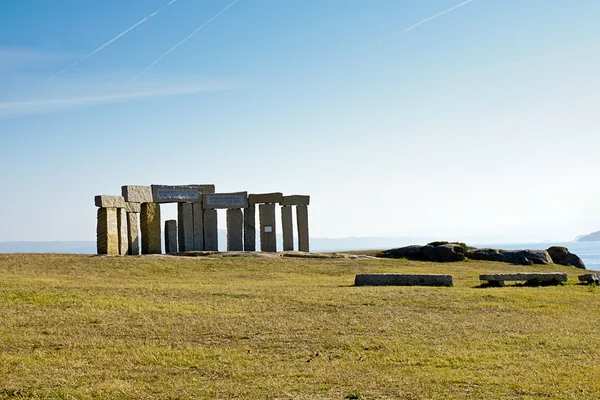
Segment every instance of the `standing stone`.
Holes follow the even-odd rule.
[[[204,250],[209,251],[218,251],[218,232],[217,209],[205,209],[203,215],[204,213],[203,223],[204,221]]]
[[[193,223],[193,251],[204,251],[204,221],[203,223],[204,215],[204,211],[203,207],[201,203],[192,203]]]
[[[139,255],[139,249],[140,251],[139,242],[139,221],[138,214],[132,212],[127,214],[128,243],[129,247],[128,254],[133,255]]]
[[[243,210],[244,218],[244,251],[256,251],[256,222],[255,215],[256,209],[255,205],[249,205],[249,207]]]
[[[260,233],[261,251],[266,252],[277,252],[276,243],[276,227],[275,208],[275,204],[264,204],[259,206]]]
[[[140,221],[142,241],[142,254],[161,254],[161,228],[160,205],[155,203],[142,203],[141,210]]]
[[[193,210],[192,203],[178,203],[178,227],[179,247],[179,251],[181,252],[194,251],[194,234],[193,227],[194,229]]]
[[[127,218],[127,214],[124,208],[117,208],[117,219],[119,238],[118,236],[119,242],[119,254],[124,255],[128,254],[128,235]]]
[[[243,251],[243,214],[241,209],[227,209],[227,251]]]
[[[281,209],[282,224],[283,240],[283,251],[293,251],[294,249],[293,224],[292,206],[283,206]]]
[[[177,229],[177,220],[165,220],[165,226],[164,230],[165,234],[165,253],[170,254],[177,253],[177,238],[178,234]]]
[[[115,255],[119,254],[119,235],[117,217],[117,210],[114,208],[99,208],[97,214],[97,254],[104,254]]]
[[[309,237],[308,214],[308,206],[304,205],[298,205],[297,208],[297,217],[298,239],[298,247],[299,251],[309,252]]]

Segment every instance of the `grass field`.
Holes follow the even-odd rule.
[[[474,261],[452,264],[441,264],[391,260],[219,258],[113,257],[63,255],[0,255],[0,398],[78,399],[89,398],[127,399],[274,398],[289,399],[461,399],[466,398],[493,399],[600,399],[600,289],[576,284],[580,270],[560,266],[528,267]],[[353,287],[354,274],[365,272],[449,273],[454,276],[454,288],[406,287]],[[555,287],[530,287],[478,288],[480,272],[567,271],[570,279],[567,285]]]

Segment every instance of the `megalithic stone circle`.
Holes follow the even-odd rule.
[[[283,251],[294,251],[294,243],[293,220],[293,214],[291,206],[282,206],[281,209],[282,224],[283,244]]]
[[[119,238],[117,216],[117,208],[99,208],[97,212],[97,254],[114,255],[119,255]]]
[[[129,212],[128,211],[127,216],[128,242],[129,248],[128,255],[139,255],[140,250],[139,237],[139,213]]]
[[[127,255],[129,250],[128,231],[127,212],[126,214],[125,208],[118,208],[117,211],[118,236],[119,246],[119,254],[123,255]]]
[[[304,252],[310,252],[309,239],[308,211],[308,208],[305,204],[296,206],[297,218],[298,240],[298,250]]]
[[[256,251],[256,219],[255,215],[256,211],[256,206],[251,203],[248,207],[243,209],[244,219],[244,251]]]
[[[193,251],[204,251],[204,211],[202,203],[192,203],[193,223]]]
[[[241,209],[227,209],[227,251],[243,251],[243,213]]]
[[[140,220],[142,248],[142,254],[162,254],[161,241],[161,228],[160,205],[155,203],[142,203],[141,208]]]
[[[266,252],[277,252],[276,237],[276,227],[275,208],[275,204],[261,204],[259,207],[260,235],[261,247],[261,251]]]
[[[177,229],[177,220],[166,220],[165,223],[164,234],[165,232],[165,253],[170,254],[177,253],[178,250],[177,241],[178,234]]]
[[[178,207],[178,226],[179,252],[194,251],[194,228],[193,203],[177,203]]]
[[[204,234],[204,251],[218,251],[218,232],[217,209],[205,209],[203,214]]]

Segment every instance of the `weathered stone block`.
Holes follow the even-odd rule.
[[[124,210],[128,213],[140,213],[141,211],[141,207],[140,203],[137,203],[125,202],[125,205]]]
[[[591,274],[587,274],[579,275],[578,278],[580,282],[591,283],[596,283],[596,284],[600,283],[600,273],[589,273]]]
[[[193,251],[204,251],[204,217],[203,215],[204,211],[203,207],[201,203],[192,203],[193,221]]]
[[[283,242],[283,251],[294,251],[294,243],[293,220],[292,206],[282,206],[281,209],[282,224]]]
[[[227,251],[243,251],[243,213],[241,209],[227,209]]]
[[[279,192],[274,193],[252,194],[248,194],[248,200],[249,204],[260,204],[281,203],[283,200],[283,194]]]
[[[568,279],[568,274],[559,272],[541,273],[526,273],[520,272],[522,273],[489,274],[481,274],[479,278],[483,281],[488,281],[491,285],[504,286],[504,281],[525,281],[528,283],[545,283],[558,284],[562,282],[566,282]]]
[[[139,255],[140,250],[139,239],[139,215],[136,213],[127,213],[128,242],[129,249],[128,254],[133,255]]]
[[[97,212],[97,254],[119,255],[119,234],[116,208],[99,208]]]
[[[141,208],[140,221],[142,241],[142,254],[162,254],[161,243],[161,228],[160,205],[155,203],[142,203]]]
[[[177,229],[177,220],[165,220],[165,226],[164,230],[165,234],[165,253],[170,254],[177,253],[178,249],[177,248],[177,238],[178,234]]]
[[[204,212],[204,251],[218,251],[218,221],[217,210],[213,209],[205,209]]]
[[[234,193],[225,193],[203,194],[203,205],[205,209],[218,209],[241,208],[248,208],[248,197],[247,192],[238,192]]]
[[[264,204],[259,206],[260,235],[261,245],[261,251],[266,252],[277,252],[276,241],[276,227],[275,204]]]
[[[126,206],[125,199],[121,196],[116,196],[97,195],[95,198],[95,206],[103,208],[122,208]]]
[[[298,241],[298,251],[308,252],[310,251],[309,240],[308,210],[308,207],[302,205],[296,207],[297,217]]]
[[[180,252],[194,251],[194,230],[193,207],[192,203],[178,203],[178,226],[179,248]]]
[[[151,185],[153,198],[153,202],[158,203],[201,202],[202,202],[202,193],[214,193],[215,185]]]
[[[129,247],[128,237],[127,214],[124,208],[118,208],[117,211],[117,218],[119,238],[118,237],[119,243],[119,254],[123,255],[127,255]]]
[[[285,206],[306,206],[310,205],[310,196],[306,195],[292,195],[288,196],[284,196],[281,204]]]
[[[150,186],[141,186],[130,185],[126,186],[122,186],[122,195],[127,202],[138,203],[149,203],[153,202],[152,191]]]
[[[432,274],[395,274],[357,274],[355,278],[355,285],[358,286],[453,286],[452,275]]]
[[[256,251],[256,219],[255,217],[256,209],[255,205],[249,205],[249,207],[243,210],[244,216],[244,251]]]

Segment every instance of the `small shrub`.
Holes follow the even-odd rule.
[[[597,292],[596,291],[597,286],[598,286],[596,282],[593,282],[589,284],[587,288],[588,292],[593,293]]]
[[[361,399],[362,397],[360,393],[358,392],[352,392],[354,393],[350,393],[345,396],[346,399]]]

